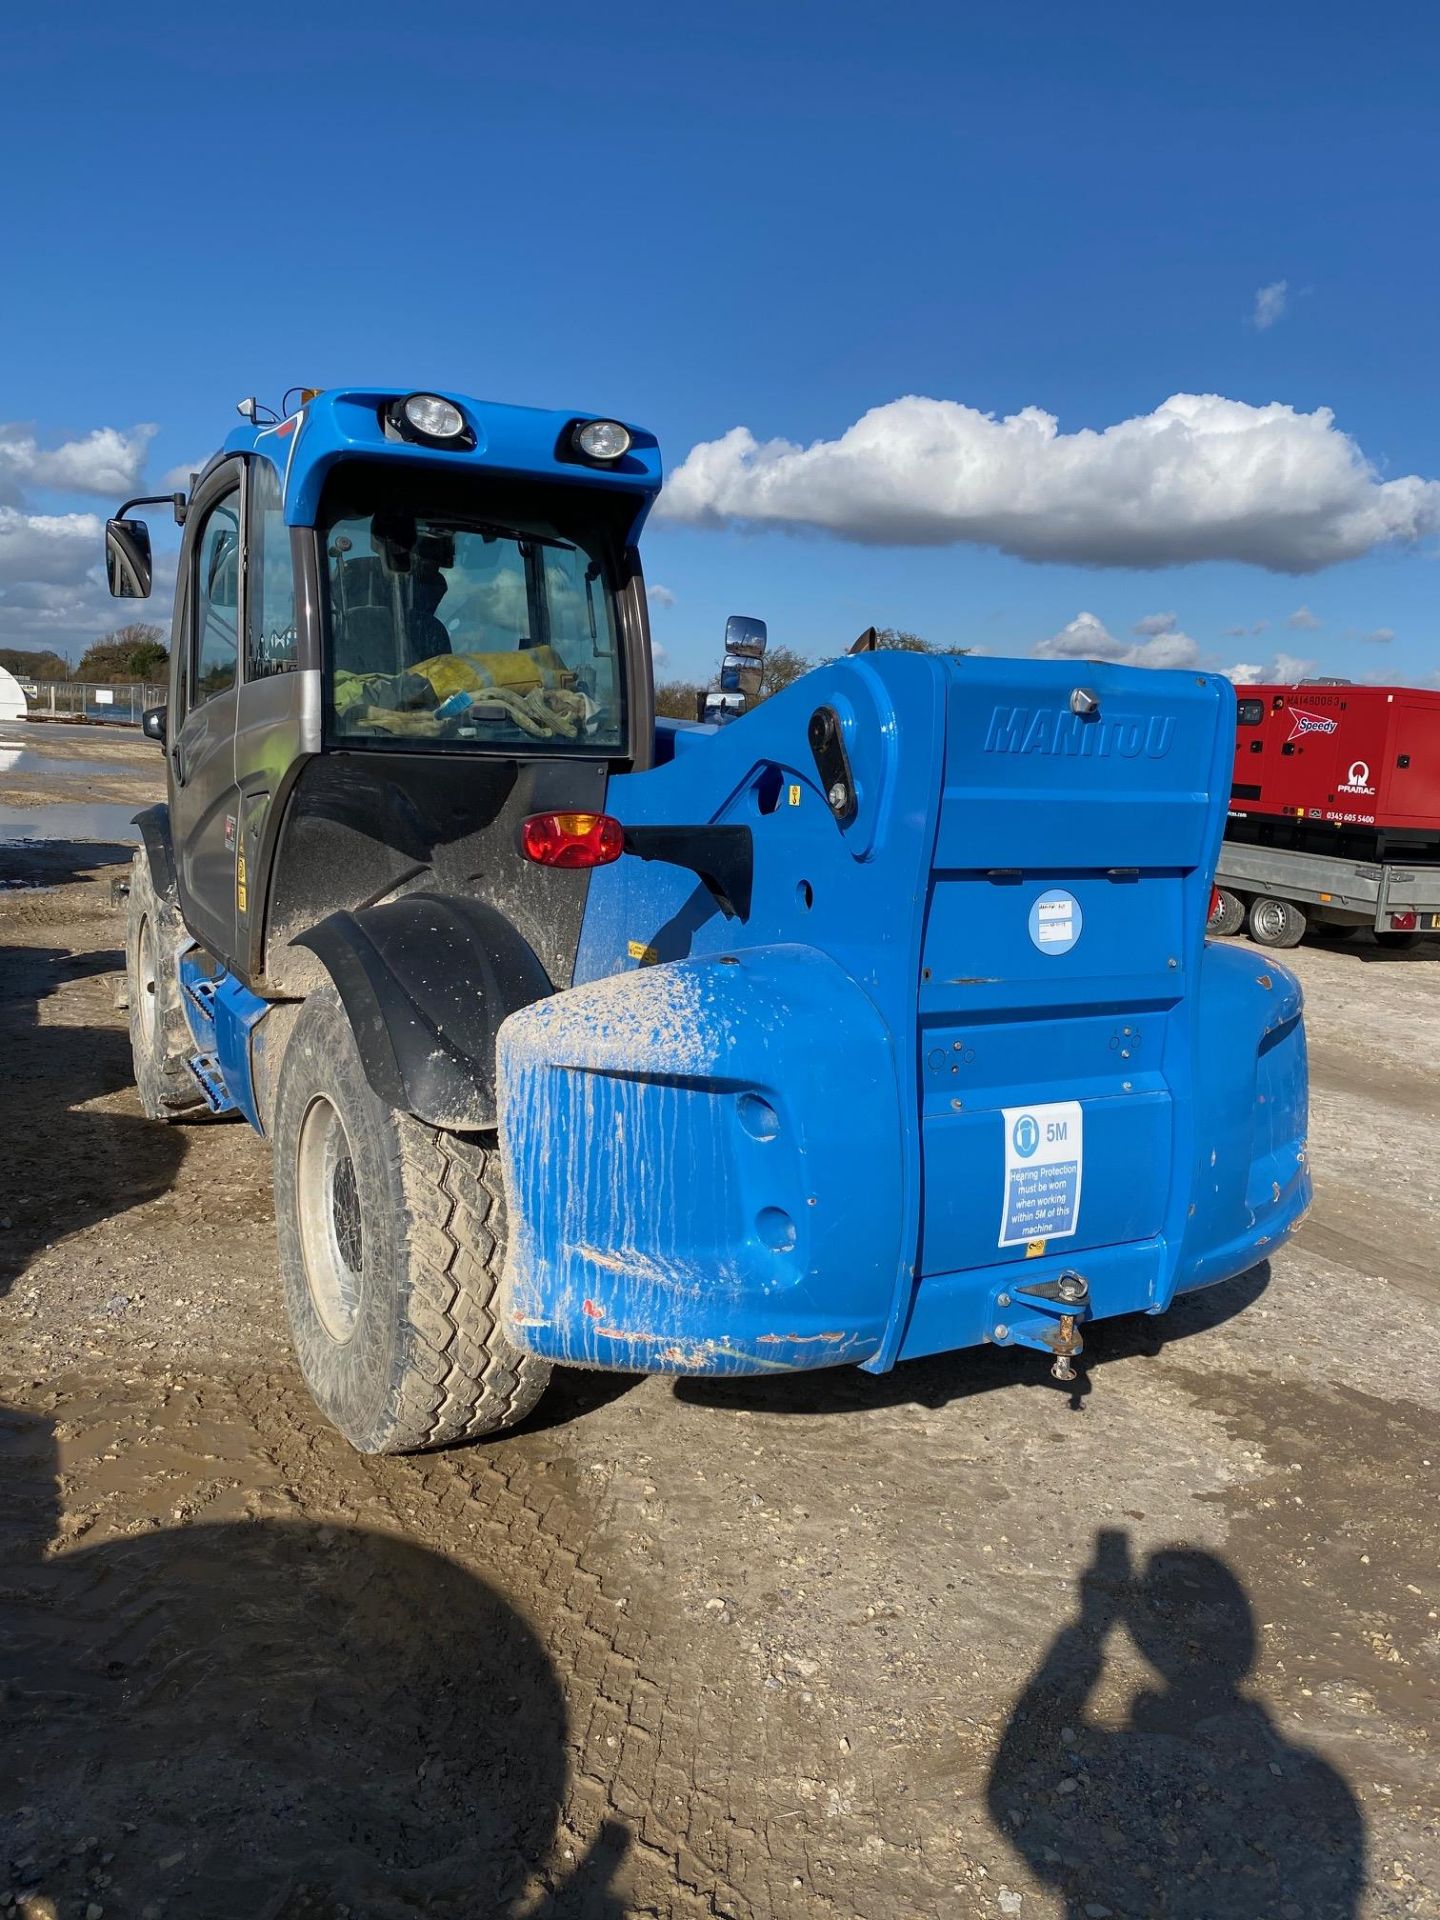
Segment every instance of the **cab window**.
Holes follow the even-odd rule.
[[[620,636],[614,589],[600,529],[583,521],[584,502],[556,491],[524,504],[516,496],[466,508],[420,502],[413,494],[343,507],[322,525],[330,729],[344,743],[514,752],[617,751],[625,740]]]
[[[252,462],[249,493],[250,535],[248,562],[246,680],[251,681],[293,669],[298,661],[295,619],[295,580],[290,530],[284,520],[280,476],[273,463],[260,456]]]
[[[238,487],[223,496],[208,512],[196,546],[192,599],[195,609],[195,642],[192,707],[231,689],[236,682],[239,650],[240,494]]]

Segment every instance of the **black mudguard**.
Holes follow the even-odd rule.
[[[152,878],[157,894],[173,899],[176,891],[176,876],[168,804],[158,803],[132,816],[132,823],[139,828],[149,860]]]
[[[485,1130],[496,1126],[496,1035],[509,1013],[552,994],[554,987],[532,948],[501,913],[478,901],[418,892],[378,906],[334,913],[295,939],[317,955],[337,989],[355,1035],[369,1084],[382,1101],[434,1126],[455,1130]]]

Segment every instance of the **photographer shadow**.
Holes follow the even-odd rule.
[[[1126,1534],[1105,1529],[1098,1536],[1094,1562],[1081,1578],[1080,1616],[1060,1632],[1013,1710],[995,1757],[987,1790],[991,1818],[1034,1875],[1064,1898],[1067,1920],[1104,1913],[1127,1920],[1355,1920],[1364,1879],[1365,1835],[1360,1807],[1339,1773],[1315,1753],[1284,1738],[1262,1703],[1240,1689],[1258,1651],[1253,1613],[1242,1585],[1217,1556],[1187,1547],[1162,1548],[1132,1573]],[[1103,1725],[1091,1708],[1102,1677],[1107,1637],[1121,1625],[1163,1683],[1134,1697],[1124,1726]]]

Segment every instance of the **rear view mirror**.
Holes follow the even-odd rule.
[[[164,746],[167,736],[167,708],[163,706],[142,711],[141,730],[144,737]]]
[[[725,650],[727,655],[737,655],[758,660],[765,655],[769,631],[764,621],[748,616],[732,615],[727,620],[725,634]]]
[[[744,703],[740,695],[723,691],[719,692],[710,691],[701,696],[700,717],[703,721],[711,724],[722,725],[739,718],[743,711]]]
[[[722,664],[720,679],[720,688],[727,693],[737,693],[748,698],[754,698],[762,690],[763,670],[760,664],[742,656],[727,657]]]
[[[148,525],[141,520],[112,518],[107,520],[105,535],[107,576],[110,595],[116,597],[144,599],[150,595],[152,584],[152,555]]]

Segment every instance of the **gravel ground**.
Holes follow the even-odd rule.
[[[1313,1057],[1316,1206],[1297,1243],[1266,1267],[1152,1320],[1100,1329],[1079,1391],[1057,1387],[1036,1355],[987,1349],[896,1370],[717,1384],[567,1374],[518,1433],[448,1454],[392,1461],[357,1457],[316,1416],[290,1361],[279,1301],[266,1149],[240,1125],[151,1126],[138,1115],[112,982],[124,929],[108,898],[124,849],[56,844],[0,851],[0,1099],[6,1169],[0,1196],[0,1718],[6,1763],[0,1914],[173,1917],[788,1915],[1271,1918],[1440,1915],[1440,1584],[1436,1573],[1438,1183],[1432,1137],[1440,954],[1301,948]]]

